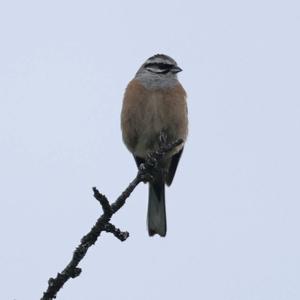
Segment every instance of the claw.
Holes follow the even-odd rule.
[[[167,141],[167,136],[165,132],[163,131],[161,131],[159,137],[160,146],[161,145],[165,145]]]
[[[144,163],[141,163],[139,166],[139,170],[143,172],[146,171],[147,168],[146,167]]]
[[[150,174],[148,173],[143,174],[141,176],[141,180],[142,178],[143,183],[153,182],[154,181],[154,177]]]

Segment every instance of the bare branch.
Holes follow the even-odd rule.
[[[129,236],[128,232],[123,232],[114,226],[110,221],[112,217],[125,203],[127,199],[135,188],[140,182],[146,182],[151,181],[152,175],[151,175],[158,167],[158,162],[164,158],[164,156],[181,144],[182,144],[183,140],[178,140],[172,143],[167,144],[165,135],[161,132],[160,139],[160,147],[157,151],[150,153],[144,163],[139,167],[139,171],[134,179],[117,199],[114,203],[110,204],[106,196],[102,194],[94,187],[93,190],[95,199],[102,205],[103,213],[98,219],[95,224],[87,234],[82,238],[80,243],[75,250],[71,260],[62,272],[58,273],[56,277],[48,279],[48,288],[43,294],[41,300],[48,300],[56,298],[57,293],[70,278],[75,278],[81,274],[81,270],[78,266],[80,262],[84,257],[91,246],[96,242],[102,231],[109,232],[121,241],[125,241]]]

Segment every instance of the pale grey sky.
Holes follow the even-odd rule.
[[[167,192],[168,235],[165,239],[148,237],[146,227],[147,187],[140,185],[126,205],[113,219],[114,224],[130,232],[130,238],[123,244],[110,235],[104,233],[81,264],[83,272],[79,278],[70,281],[58,295],[58,299],[150,300],[154,299],[257,300],[300,300],[300,184],[300,144],[299,140],[300,120],[300,39],[300,1],[105,1],[28,1],[3,1],[0,5],[0,166],[0,195],[1,199],[0,228],[2,243],[0,254],[0,299],[39,299],[46,288],[48,279],[64,267],[83,234],[87,232],[101,212],[98,204],[92,197],[91,187],[96,186],[113,201],[136,174],[135,164],[121,140],[119,119],[123,93],[126,85],[144,60],[155,53],[164,53],[173,57],[183,69],[180,78],[188,93],[190,135],[173,185]]]

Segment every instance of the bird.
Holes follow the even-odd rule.
[[[177,77],[177,74],[182,71],[174,59],[167,55],[163,54],[155,54],[146,60],[137,71],[133,79],[128,84],[124,94],[121,115],[121,123],[122,137],[125,144],[129,151],[133,154],[137,167],[144,163],[147,156],[150,152],[155,151],[159,148],[159,137],[162,131],[165,135],[167,143],[182,139],[183,143],[175,148],[166,158],[161,161],[159,170],[154,174],[153,179],[149,183],[147,223],[149,237],[157,234],[162,237],[166,236],[167,230],[165,195],[165,185],[170,186],[172,182],[180,159],[184,148],[184,142],[186,141],[188,133],[187,97],[186,92]]]

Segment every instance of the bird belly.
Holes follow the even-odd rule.
[[[169,111],[173,108],[168,106],[164,98],[157,95],[148,99],[147,103],[144,108],[143,118],[139,122],[140,125],[137,129],[138,135],[137,142],[135,150],[136,155],[140,157],[145,157],[149,152],[157,150],[159,146],[159,137],[161,132],[164,132],[166,135],[169,142],[173,141],[175,139],[179,138],[179,133],[176,127],[176,116],[172,115]]]

